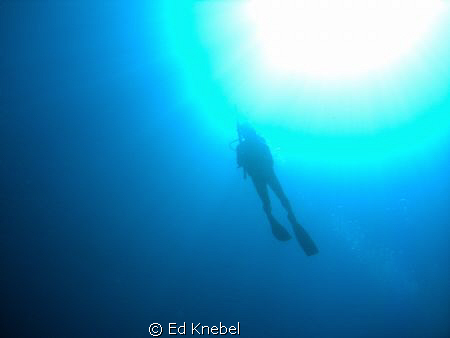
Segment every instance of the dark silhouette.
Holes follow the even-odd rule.
[[[283,190],[274,170],[274,162],[271,152],[264,139],[256,133],[254,129],[248,124],[238,124],[239,145],[236,147],[238,168],[242,167],[244,171],[244,177],[250,176],[257,192],[263,204],[263,209],[267,216],[270,224],[272,227],[272,232],[277,239],[284,241],[291,239],[289,232],[276,220],[272,214],[271,204],[268,192],[268,186],[272,189],[287,212],[288,218],[293,227],[297,239],[307,255],[312,255],[318,252],[317,248],[304,229],[298,223],[291,207],[290,203]]]

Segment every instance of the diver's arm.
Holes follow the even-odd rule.
[[[236,152],[237,154],[237,168],[243,168],[244,176],[243,176],[245,180],[247,177],[247,172],[244,163],[242,154],[242,150],[240,149],[240,145],[239,145]]]
[[[237,168],[239,168],[243,166],[243,158],[242,153],[241,144],[239,144],[236,149],[236,156]]]
[[[247,171],[245,167],[246,166],[244,166],[238,162],[238,164],[237,168],[241,168],[242,166],[243,170],[243,178],[246,179],[247,177]]]

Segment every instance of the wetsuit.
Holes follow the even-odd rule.
[[[294,217],[290,204],[274,171],[274,162],[269,148],[262,137],[256,134],[254,134],[242,141],[237,147],[237,161],[238,167],[243,167],[244,171],[244,176],[250,175],[257,192],[262,201],[264,210],[268,217],[272,219],[271,209],[271,205],[268,193],[267,185],[272,189],[288,213],[288,217]]]

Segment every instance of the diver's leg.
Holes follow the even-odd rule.
[[[268,184],[274,192],[279,199],[280,199],[281,203],[288,213],[288,219],[292,221],[296,221],[295,216],[292,209],[289,201],[285,194],[279,181],[277,177],[276,176],[275,172],[272,171],[268,181]]]
[[[271,217],[271,206],[267,187],[267,183],[262,179],[260,179],[252,177],[252,180],[258,194],[263,204],[263,209],[269,218]]]
[[[277,221],[272,214],[270,202],[267,185],[267,181],[265,179],[257,178],[252,177],[252,179],[258,194],[263,202],[263,208],[265,212],[272,229],[273,234],[278,240],[282,241],[286,241],[292,238],[287,230],[280,224]]]

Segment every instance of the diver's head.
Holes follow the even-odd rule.
[[[242,123],[238,124],[238,132],[241,137],[245,139],[251,138],[257,135],[255,130],[254,129],[249,123],[245,122],[246,123]]]

